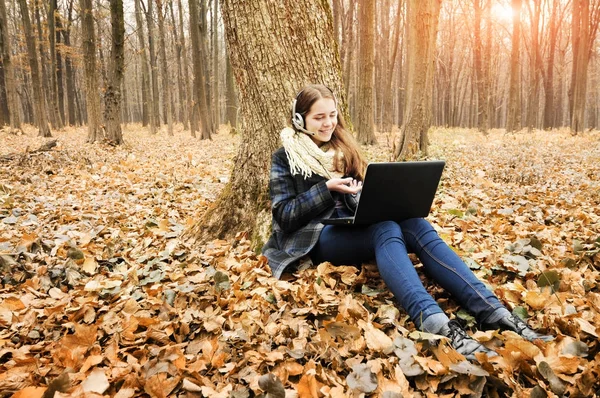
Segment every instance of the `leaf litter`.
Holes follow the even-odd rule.
[[[18,137],[0,132],[1,149],[0,164],[0,395],[21,397],[62,396],[164,396],[247,397],[256,395],[313,397],[372,396],[378,397],[547,395],[590,396],[600,388],[598,354],[600,299],[597,269],[600,263],[600,134],[594,132],[576,137],[561,131],[508,135],[493,130],[487,137],[469,130],[434,130],[430,157],[446,159],[447,165],[430,218],[440,234],[509,308],[535,327],[558,337],[551,343],[528,342],[511,332],[477,331],[475,322],[438,286],[423,278],[425,284],[446,312],[469,326],[474,337],[499,353],[499,357],[468,363],[442,338],[417,331],[382,283],[375,265],[336,267],[325,263],[280,281],[271,277],[265,258],[252,252],[244,230],[232,242],[217,240],[200,247],[185,246],[177,237],[213,202],[227,181],[239,139],[223,131],[208,142],[196,140],[180,130],[174,137],[148,135],[139,125],[125,129],[126,144],[121,148],[85,143],[85,129],[73,128],[57,133],[58,145],[50,151],[30,152],[45,142],[31,130]],[[387,160],[391,149],[384,144],[364,149],[371,160]]]

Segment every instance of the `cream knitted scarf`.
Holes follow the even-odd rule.
[[[299,174],[306,178],[311,177],[313,173],[328,178],[341,177],[342,173],[334,171],[333,163],[335,152],[334,150],[324,151],[316,145],[308,135],[295,132],[292,128],[286,127],[280,132],[280,137],[288,159],[292,175]]]

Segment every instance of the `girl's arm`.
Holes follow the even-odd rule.
[[[284,152],[276,152],[273,156],[270,177],[270,194],[272,202],[272,211],[274,219],[282,230],[287,233],[293,232],[305,225],[336,204],[326,184],[326,180],[319,181],[307,190],[302,192],[298,192],[294,183],[294,178],[291,174],[288,162]]]

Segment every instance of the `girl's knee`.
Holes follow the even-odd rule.
[[[375,242],[383,240],[385,241],[391,239],[397,238],[404,242],[404,237],[400,226],[397,222],[391,221],[384,221],[375,224],[372,226],[374,239]]]

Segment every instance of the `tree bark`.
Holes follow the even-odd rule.
[[[35,43],[35,39],[28,8],[26,0],[18,0],[21,12],[24,31],[26,38],[27,48],[33,89],[34,105],[34,116],[39,132],[39,136],[46,137],[52,137],[47,118],[47,113],[40,75]]]
[[[511,56],[510,79],[508,110],[506,132],[514,132],[521,129],[521,112],[520,59],[521,20],[521,12],[522,0],[512,0],[513,18],[513,24],[512,43]]]
[[[171,86],[169,83],[169,78],[166,55],[165,34],[164,23],[166,11],[166,7],[163,7],[162,0],[156,0],[159,29],[160,55],[161,61],[162,86],[164,106],[168,129],[168,135],[173,137],[172,102],[172,95]]]
[[[231,127],[233,133],[237,132],[238,124],[238,117],[237,119],[238,108],[237,95],[235,89],[235,84],[234,79],[233,72],[229,56],[228,54],[226,57],[226,91],[227,111],[226,113],[227,117],[227,121]]]
[[[146,15],[148,30],[148,47],[149,51],[150,73],[151,88],[150,95],[151,100],[150,105],[153,108],[150,116],[153,120],[156,127],[152,130],[154,135],[157,131],[157,127],[161,126],[161,122],[159,106],[158,73],[154,40],[155,36],[153,8],[153,0],[148,0],[148,5]]]
[[[557,40],[559,28],[558,24],[559,12],[559,2],[552,2],[552,9],[549,21],[548,33],[549,35],[549,44],[548,55],[546,63],[546,70],[544,82],[545,103],[544,108],[544,120],[543,125],[544,129],[550,129],[555,127],[555,121],[556,111],[554,108],[554,66]]]
[[[3,68],[6,94],[6,100],[8,111],[8,120],[11,131],[22,131],[19,110],[18,98],[16,88],[16,83],[14,69],[12,64],[10,42],[8,31],[8,24],[6,12],[5,0],[0,0],[0,59]]]
[[[406,90],[406,98],[401,143],[397,147],[394,155],[395,159],[405,159],[414,157],[420,152],[426,155],[428,148],[428,130],[431,126],[432,112],[432,97],[435,66],[435,53],[438,22],[441,4],[441,0],[409,0],[408,5],[408,72]]]
[[[187,69],[186,72],[184,81],[184,73],[182,70],[182,53],[183,49],[182,40],[180,40],[177,24],[173,8],[173,2],[169,1],[169,7],[172,24],[173,42],[174,42],[177,66],[178,94],[179,109],[178,119],[183,125],[183,129],[186,130],[189,128],[189,124],[187,108],[187,94],[186,96],[187,88]]]
[[[366,144],[371,145],[377,142],[374,131],[374,118],[375,106],[374,102],[375,98],[374,93],[374,77],[375,37],[374,33],[375,29],[375,4],[374,0],[362,0],[359,5],[359,30],[360,28],[359,50],[358,97],[356,115],[357,141],[362,144]]]
[[[153,114],[154,106],[153,108],[152,101],[150,83],[150,73],[148,63],[147,49],[145,43],[143,23],[143,17],[140,0],[135,0],[134,2],[135,8],[137,36],[140,48],[139,49],[141,67],[142,93],[142,126],[150,125],[151,134],[156,134],[156,120]]]
[[[194,121],[200,123],[201,135],[201,139],[211,139],[212,131],[212,126],[208,117],[208,110],[206,90],[205,60],[203,48],[204,48],[201,32],[201,27],[197,0],[189,0],[190,28],[190,34],[192,49],[193,66],[194,76]],[[196,124],[193,128],[197,128]]]
[[[222,0],[221,7],[225,28],[227,46],[239,91],[242,117],[242,140],[230,181],[218,199],[196,224],[184,234],[184,238],[198,242],[217,237],[225,238],[232,237],[239,231],[247,231],[257,249],[261,247],[270,231],[270,215],[268,193],[269,167],[271,154],[279,145],[278,133],[289,121],[292,98],[303,85],[310,82],[327,84],[337,95],[341,107],[345,110],[345,97],[343,93],[340,65],[333,33],[332,15],[327,1],[316,2],[308,0],[283,0],[275,2],[267,0]]]
[[[478,130],[484,133],[487,133],[489,129],[488,101],[487,100],[488,97],[486,80],[487,76],[483,63],[482,55],[483,51],[483,43],[481,32],[481,26],[483,10],[482,9],[482,0],[474,0],[474,36],[473,45],[477,94],[477,112],[476,123]],[[487,6],[491,6],[489,2]],[[490,61],[487,59],[486,63]]]
[[[213,69],[213,88],[212,92],[213,102],[213,118],[215,131],[217,131],[220,124],[221,115],[220,114],[220,98],[219,75],[219,51],[218,28],[218,0],[213,0],[212,25]]]
[[[179,33],[182,52],[185,96],[186,121],[184,121],[184,129],[190,128],[191,135],[195,137],[194,131],[191,127],[191,121],[193,109],[193,105],[192,92],[188,78],[189,74],[189,62],[187,52],[187,47],[185,41],[183,12],[181,0],[177,0],[178,4]]]
[[[64,124],[59,105],[59,94],[57,70],[58,70],[57,52],[56,41],[57,0],[48,0],[49,7],[47,20],[50,58],[50,84],[51,106],[55,121],[54,127],[60,129],[64,128]]]
[[[104,138],[104,133],[100,125],[101,119],[100,102],[96,56],[96,43],[94,22],[92,4],[92,0],[80,0],[80,7],[82,15],[82,37],[85,80],[85,89],[87,109],[88,136],[87,141],[91,143]]]
[[[67,100],[67,119],[69,125],[82,124],[82,118],[76,107],[75,75],[72,56],[70,51],[65,54],[65,68],[66,78]],[[64,45],[68,48],[71,47],[70,37],[72,21],[73,0],[70,0],[69,3],[67,17],[67,25],[63,28],[62,33]]]
[[[113,145],[119,145],[123,143],[121,123],[121,99],[122,97],[121,88],[124,72],[124,42],[125,36],[123,6],[123,0],[109,0],[110,8],[112,35],[111,55],[109,65],[109,72],[104,99],[105,107],[104,114],[106,134],[106,140]]]

